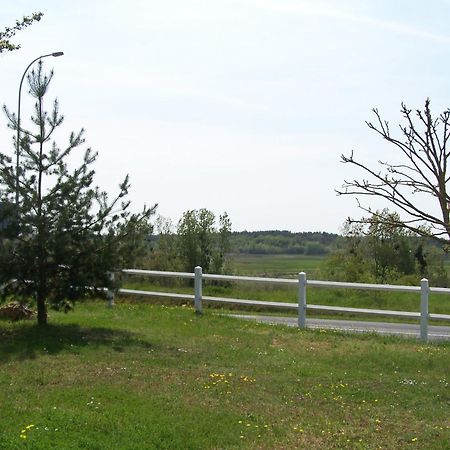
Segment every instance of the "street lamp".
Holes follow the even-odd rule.
[[[56,52],[48,54],[42,55],[35,59],[28,65],[23,74],[20,83],[19,88],[18,103],[17,126],[16,154],[16,197],[15,202],[17,206],[19,203],[19,168],[20,146],[20,124],[21,102],[21,92],[23,81],[28,70],[35,62],[43,58],[51,56],[58,57],[64,55],[64,53],[60,51],[61,52]]]

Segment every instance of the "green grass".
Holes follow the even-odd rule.
[[[70,314],[51,312],[51,326],[41,330],[32,323],[0,324],[0,449],[214,449],[263,448],[304,449],[449,448],[449,400],[450,344],[423,345],[417,342],[369,335],[353,336],[332,332],[308,331],[250,323],[209,313],[199,318],[190,309],[140,304],[118,304],[111,310],[99,302],[80,305]]]
[[[230,261],[234,272],[241,275],[249,275],[254,276],[259,275],[283,277],[288,276],[288,277],[295,276],[302,271],[306,272],[311,279],[317,274],[324,260],[324,257],[318,256],[290,255],[261,255],[239,254],[235,254],[231,256]]]
[[[346,307],[420,312],[420,293],[383,292],[345,289],[329,289],[309,287],[307,291],[307,302],[311,304]],[[210,296],[258,300],[263,301],[298,302],[298,286],[279,286],[272,284],[252,282],[214,283],[206,281],[203,288],[203,295]],[[129,276],[124,278],[124,287],[131,289],[194,294],[193,288],[186,283],[169,279],[159,279],[152,277]],[[450,301],[446,295],[433,294],[429,295],[429,312],[436,314],[450,314]],[[352,318],[357,317],[363,319],[388,321],[399,321],[403,319],[389,318],[382,316],[369,316],[345,313],[339,314],[330,312],[330,315],[342,318]],[[247,311],[263,311],[264,307],[246,307]],[[311,317],[323,317],[324,315],[312,311],[307,313]],[[171,304],[174,300],[162,300]],[[233,306],[233,308],[243,309],[241,307]],[[285,315],[287,310],[282,310]],[[448,321],[443,324],[448,326]]]
[[[348,289],[331,289],[309,288],[307,292],[307,303],[320,305],[407,311],[420,312],[420,294],[413,294],[393,292],[359,291]],[[309,279],[323,279],[320,272],[326,258],[321,256],[289,255],[260,255],[236,254],[231,256],[231,265],[233,273],[246,276],[256,276],[296,278],[300,271],[306,272]],[[297,302],[297,289],[257,283],[249,283],[230,283],[220,286],[213,286],[206,284],[204,291],[205,295],[272,301],[289,302]],[[187,293],[192,293],[192,289],[183,287],[170,288],[170,282],[164,282],[165,288],[160,288],[153,278],[130,278],[126,284],[137,289],[177,291]],[[429,302],[429,312],[437,314],[450,314],[450,302],[446,295],[430,295]],[[401,320],[396,318],[391,319],[381,316],[365,316],[350,314],[341,314],[331,313],[342,318],[357,318],[372,320],[395,321]],[[309,312],[311,317],[324,317],[329,315],[322,313]],[[418,278],[417,285],[421,284]]]

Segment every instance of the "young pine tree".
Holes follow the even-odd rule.
[[[156,206],[143,209],[141,214],[131,214],[128,210],[130,202],[125,199],[129,188],[128,175],[120,185],[118,195],[110,201],[106,193],[93,185],[95,171],[91,168],[98,155],[87,148],[78,168],[72,169],[68,167],[68,160],[74,150],[84,144],[83,131],[70,134],[68,145],[61,149],[52,139],[55,130],[62,125],[64,117],[60,114],[58,100],[54,101],[50,114],[44,108],[44,100],[53,76],[53,70],[48,74],[44,73],[42,61],[28,76],[29,92],[35,101],[34,112],[31,118],[33,129],[20,128],[22,137],[15,149],[19,148],[20,164],[17,170],[11,157],[0,153],[0,283],[15,279],[16,294],[21,298],[36,297],[38,325],[47,324],[47,305],[65,300],[74,300],[94,291],[90,288],[106,286],[108,282],[107,271],[120,268],[122,264],[130,264],[132,258],[145,243],[144,238],[150,234],[151,227],[148,221]],[[11,129],[17,131],[19,125],[16,115],[4,107]]]

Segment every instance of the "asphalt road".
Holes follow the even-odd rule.
[[[310,328],[326,329],[330,329],[348,332],[356,332],[361,333],[365,332],[372,333],[404,336],[402,337],[420,338],[420,325],[410,324],[377,322],[321,319],[306,319],[306,326]],[[297,318],[293,317],[282,317],[257,315],[229,314],[227,315],[246,320],[253,320],[264,323],[276,325],[298,326]],[[450,326],[428,326],[428,337],[430,341],[437,341],[450,340]]]

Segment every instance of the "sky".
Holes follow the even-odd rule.
[[[394,158],[394,150],[368,129],[364,121],[373,119],[372,108],[377,107],[393,128],[401,121],[401,101],[413,109],[422,108],[427,96],[436,115],[450,106],[450,28],[450,0],[338,0],[127,0],[79,0],[75,2],[64,0],[15,0],[1,5],[0,29],[15,24],[15,20],[39,10],[44,13],[42,20],[17,34],[13,42],[23,46],[19,51],[0,54],[0,103],[16,112],[20,77],[29,63],[40,55],[63,50],[64,57],[45,59],[44,67],[55,71],[47,105],[57,97],[66,120],[56,140],[63,147],[71,131],[86,128],[86,145],[99,152],[95,183],[113,196],[124,176],[130,174],[133,211],[158,203],[157,213],[176,223],[185,210],[207,208],[218,215],[227,210],[235,230],[274,230],[339,232],[347,217],[361,217],[355,197],[335,195],[345,179],[362,178],[362,173],[340,162],[340,155],[351,153],[369,164]],[[6,116],[0,116],[0,152],[13,154],[12,132],[6,128]],[[25,88],[22,98],[22,120],[28,120],[33,109]],[[389,205],[369,199],[372,207],[381,208]]]

